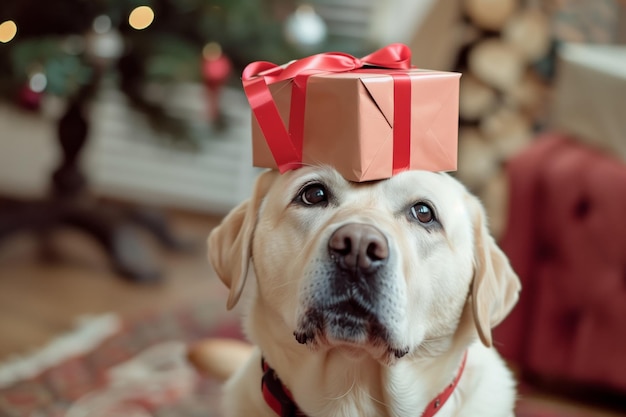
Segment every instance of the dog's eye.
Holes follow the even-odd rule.
[[[420,202],[412,206],[410,210],[412,217],[419,221],[420,223],[427,224],[432,222],[436,219],[432,208],[428,205],[424,203]]]
[[[317,183],[313,183],[308,185],[303,188],[299,195],[299,200],[304,204],[310,206],[324,204],[328,202],[328,193],[325,187],[321,184]]]

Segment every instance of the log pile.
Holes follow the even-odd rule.
[[[546,113],[548,86],[535,71],[532,65],[549,55],[552,43],[549,17],[537,2],[518,0],[462,0],[464,14],[462,34],[463,43],[456,70],[463,73],[459,108],[461,123],[459,142],[459,165],[458,176],[472,191],[480,196],[487,207],[493,232],[497,237],[502,231],[505,220],[506,182],[502,167],[503,162],[527,146],[534,136],[535,127],[540,124]]]

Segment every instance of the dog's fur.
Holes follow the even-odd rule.
[[[489,234],[482,205],[457,181],[448,174],[409,170],[384,181],[349,183],[330,167],[305,167],[282,175],[270,170],[259,175],[252,198],[231,211],[209,237],[209,258],[220,279],[229,287],[228,309],[241,301],[244,312],[244,330],[256,347],[247,360],[225,384],[224,416],[276,416],[262,399],[260,358],[262,354],[292,394],[299,408],[310,417],[413,417],[420,416],[427,404],[451,382],[467,349],[467,365],[453,396],[442,408],[436,417],[464,416],[505,417],[513,415],[515,391],[513,378],[492,346],[491,329],[505,317],[517,301],[520,284],[507,259]],[[387,249],[370,272],[342,269],[330,242],[336,231],[348,224],[374,231]],[[308,185],[325,187],[327,200],[314,205],[302,192]],[[412,208],[418,203],[427,203],[437,219],[425,223],[418,221]]]

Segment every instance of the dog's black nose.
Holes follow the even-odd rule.
[[[356,271],[363,273],[373,272],[376,268],[384,263],[389,255],[389,250],[386,238],[381,231],[371,225],[356,223],[351,223],[340,227],[330,237],[328,244],[330,254],[339,267],[345,270]]]

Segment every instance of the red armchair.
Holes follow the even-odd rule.
[[[519,304],[507,320],[495,330],[495,339],[499,349],[506,358],[533,374],[565,381],[606,388],[626,394],[626,164],[568,139],[558,134],[549,134],[538,139],[533,146],[510,162],[507,167],[510,182],[509,217],[507,229],[500,243],[522,280],[523,290]]]

